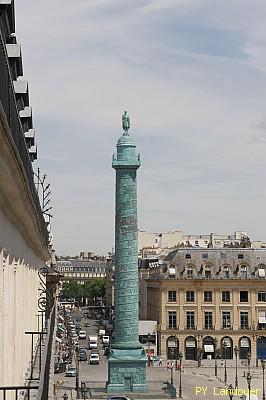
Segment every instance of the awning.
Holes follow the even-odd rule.
[[[244,337],[240,339],[240,345],[241,347],[245,347],[249,348],[249,339]]]
[[[168,342],[168,347],[177,347],[177,341],[175,340],[168,340],[167,344]]]
[[[226,337],[228,338],[224,337],[226,338],[223,338],[223,343],[225,343],[227,347],[231,347],[231,342],[230,338]]]
[[[185,344],[187,348],[195,348],[196,346],[195,340],[191,339],[192,340],[186,340]]]
[[[206,353],[209,352],[207,353],[214,352],[214,346],[212,345],[204,345],[204,350]]]
[[[57,337],[56,336],[56,341],[60,343],[62,342],[62,339],[61,339]]]

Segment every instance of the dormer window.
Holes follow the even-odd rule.
[[[188,266],[190,267],[187,267],[187,278],[193,278],[193,271],[194,271],[192,266]]]
[[[230,267],[227,266],[223,267],[223,275],[222,275],[224,279],[229,279],[229,268]]]
[[[240,274],[241,278],[246,279],[247,279],[248,275],[248,267],[244,265],[243,264],[240,268]]]
[[[204,275],[206,279],[211,279],[211,268],[210,266],[206,266],[204,271]]]

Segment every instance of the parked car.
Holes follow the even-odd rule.
[[[99,354],[92,353],[90,356],[90,358],[89,363],[92,364],[99,364],[100,360]]]
[[[76,377],[77,373],[77,371],[75,367],[71,366],[70,365],[66,371],[66,377]]]
[[[86,339],[86,331],[81,330],[79,333],[79,339]]]
[[[66,363],[64,362],[58,362],[54,363],[54,373],[60,373],[65,372],[66,368]]]
[[[85,322],[84,327],[90,327],[90,323],[89,322]]]
[[[117,396],[109,396],[107,400],[131,400],[130,398],[123,396],[115,395]]]

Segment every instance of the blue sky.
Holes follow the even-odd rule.
[[[131,134],[135,136],[142,159],[142,166],[138,173],[139,209],[139,228],[156,233],[180,228],[187,233],[230,233],[239,228],[248,231],[253,239],[266,240],[265,224],[266,218],[266,156],[266,29],[265,25],[266,3],[262,0],[140,0],[47,0],[43,2],[31,0],[16,0],[16,31],[18,40],[22,45],[24,76],[30,83],[30,96],[37,138],[39,159],[34,164],[49,176],[53,191],[54,218],[52,224],[57,254],[76,254],[85,249],[104,254],[114,246],[114,192],[115,176],[111,166],[111,157],[117,140],[121,133],[121,113],[127,108],[131,118]]]

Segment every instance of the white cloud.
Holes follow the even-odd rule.
[[[179,228],[192,231],[230,231],[240,225],[265,240],[263,219],[259,217],[263,204],[264,189],[259,186],[264,178],[265,163],[264,134],[258,128],[259,121],[265,120],[265,62],[264,41],[266,30],[262,23],[266,10],[266,6],[257,0],[243,2],[239,0],[220,3],[207,0],[119,1],[113,0],[72,2],[64,0],[40,2],[25,0],[23,4],[17,1],[17,35],[22,44],[25,77],[30,81],[30,91],[39,148],[40,162],[52,180],[55,205],[54,231],[58,252],[76,253],[87,248],[101,252],[110,250],[113,245],[113,225],[114,173],[111,169],[111,156],[121,131],[120,120],[122,110],[128,109],[131,117],[132,133],[137,137],[138,149],[142,154],[143,164],[139,176],[139,192],[140,224],[143,229],[165,230]],[[252,199],[256,213],[253,220],[246,215]],[[218,55],[216,43],[222,50]]]

